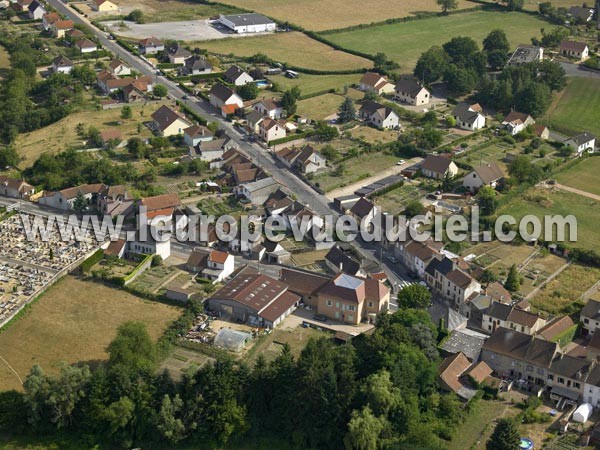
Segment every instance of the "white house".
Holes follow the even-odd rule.
[[[567,140],[565,144],[569,146],[580,156],[584,151],[594,152],[595,148],[595,136],[588,132],[584,132]]]
[[[274,193],[280,186],[273,178],[269,177],[255,181],[246,183],[238,186],[236,191],[238,196],[243,197],[250,203],[254,205],[262,205],[266,202],[270,195]]]
[[[202,277],[213,281],[213,284],[221,282],[232,274],[235,270],[234,263],[234,256],[229,254],[229,253],[216,250],[212,250],[206,261],[206,268],[201,271]]]
[[[46,13],[47,12],[43,5],[39,2],[35,0],[29,5],[28,10],[28,15],[30,19],[37,20],[41,20]]]
[[[52,72],[57,73],[70,74],[73,69],[74,65],[72,61],[68,58],[64,56],[58,56],[53,60],[52,65]]]
[[[236,33],[251,33],[275,31],[276,29],[276,23],[272,20],[263,15],[255,13],[246,13],[248,14],[220,15],[219,22],[232,31]]]
[[[267,143],[279,139],[286,137],[287,133],[285,125],[275,120],[269,118],[265,118],[259,125],[259,135],[262,140]]]
[[[500,181],[505,177],[499,166],[494,163],[487,163],[479,166],[465,176],[463,182],[463,186],[471,192],[475,192],[483,186],[489,186],[495,189]]]
[[[76,41],[75,45],[79,50],[82,54],[95,52],[97,49],[97,45],[92,41],[86,38],[82,39],[80,39]]]
[[[418,106],[430,104],[431,96],[429,91],[418,83],[413,79],[401,79],[396,83],[394,98],[397,101],[411,105]]]
[[[19,180],[14,178],[7,177],[3,175],[0,175],[0,195],[7,197],[14,198],[27,198],[35,193],[35,188],[23,180]]]
[[[125,64],[124,62],[119,59],[113,59],[109,64],[109,72],[113,75],[118,77],[123,76],[130,75],[131,71],[130,67]]]
[[[159,237],[156,240],[151,227],[147,227],[145,231],[146,236],[142,236],[142,233],[138,232],[136,234],[136,240],[128,241],[127,248],[129,253],[134,253],[148,255],[159,255],[164,261],[171,255],[170,239],[163,237]],[[156,234],[155,230],[154,234]]]
[[[470,105],[465,103],[461,103],[456,106],[452,114],[456,122],[457,127],[465,130],[474,131],[478,130],[484,127],[486,122],[485,116],[482,114],[482,110],[479,104]]]
[[[441,180],[447,176],[452,177],[456,176],[458,172],[458,166],[449,158],[436,155],[428,155],[420,168],[422,175],[426,177]]]
[[[222,110],[226,106],[230,105],[237,109],[241,109],[243,106],[243,99],[232,89],[228,87],[221,83],[217,83],[213,85],[209,94],[209,98],[210,104],[214,107]]]
[[[167,52],[170,64],[184,64],[187,58],[192,57],[192,53],[188,50],[184,48],[181,44],[177,43],[167,48]]]
[[[166,50],[163,42],[157,38],[153,37],[143,39],[138,42],[138,47],[141,53],[146,54],[153,54]]]
[[[359,83],[359,89],[366,92],[372,92],[378,94],[376,95],[390,94],[394,92],[395,88],[393,84],[389,83],[385,77],[377,73],[371,72],[366,72],[362,77]]]
[[[503,120],[502,124],[509,132],[513,136],[514,136],[521,132],[526,128],[535,124],[535,121],[532,116],[528,114],[515,111],[511,111]]]
[[[254,81],[253,77],[251,76],[237,65],[231,65],[228,69],[223,75],[223,77],[227,82],[236,86],[241,86],[245,85]]]
[[[166,137],[183,134],[184,130],[188,128],[192,125],[184,116],[164,105],[152,114],[153,124],[154,127],[161,136]]]
[[[596,408],[600,407],[600,365],[596,364],[591,371],[586,380],[584,384],[583,396],[583,400],[591,405]]]
[[[263,115],[268,117],[272,119],[280,119],[284,114],[284,109],[281,105],[280,100],[272,98],[265,98],[260,100],[253,105],[253,110],[257,111]]]
[[[600,301],[590,299],[581,311],[580,316],[580,320],[582,324],[582,335],[593,335],[600,326]]]
[[[202,142],[211,141],[214,137],[213,133],[205,126],[197,125],[193,125],[183,130],[185,143],[190,147],[194,147],[198,145]]]
[[[359,117],[377,128],[390,129],[394,129],[399,128],[400,124],[398,115],[390,108],[373,101],[365,100],[362,105],[359,111]]]
[[[589,58],[589,47],[585,43],[574,41],[563,41],[560,46],[560,54],[565,57],[574,58],[580,61],[584,61]]]

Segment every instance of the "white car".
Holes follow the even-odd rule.
[[[405,160],[400,160],[395,164],[399,166],[405,164]]]

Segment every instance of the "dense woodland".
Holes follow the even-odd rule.
[[[439,355],[436,347],[438,332],[425,310],[405,309],[393,315],[382,315],[373,334],[356,337],[351,344],[337,345],[329,339],[311,340],[296,360],[286,347],[274,361],[267,362],[261,356],[253,367],[225,358],[186,375],[181,382],[175,383],[167,373],[156,374],[157,348],[141,323],[129,322],[121,326],[115,339],[108,347],[108,362],[92,368],[85,365],[64,366],[59,375],[48,375],[38,366],[33,367],[25,382],[23,393],[11,391],[0,394],[0,433],[39,435],[67,433],[71,436],[78,436],[89,445],[97,443],[127,447],[138,446],[160,448],[214,448],[244,442],[273,442],[277,448],[370,449],[379,448],[425,450],[444,449],[456,426],[468,413],[453,394],[440,394],[436,379]]]

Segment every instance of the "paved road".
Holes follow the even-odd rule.
[[[565,71],[567,76],[581,77],[590,78],[600,79],[600,72],[596,71],[592,71],[587,69],[580,65],[571,63],[563,62],[559,62]]]
[[[177,84],[158,74],[157,70],[146,62],[130,53],[115,42],[106,38],[106,33],[98,29],[85,18],[58,0],[47,0],[60,13],[68,16],[77,24],[86,26],[95,34],[102,46],[111,51],[134,69],[142,74],[154,76],[157,82],[165,85],[170,96],[181,101],[196,113],[208,120],[219,123],[222,128],[226,130],[242,152],[256,164],[266,170],[279,183],[289,188],[299,200],[321,216],[330,215],[338,217],[339,213],[334,210],[326,197],[317,192],[293,174],[281,163],[273,158],[272,154],[256,144],[252,144],[242,139],[239,133],[230,122],[225,121],[208,102],[196,99],[185,100],[181,97],[187,94],[179,88]],[[383,267],[392,285],[400,285],[407,279],[401,275],[403,270],[399,264],[392,267],[384,264]],[[356,249],[364,258],[374,260],[372,250],[363,248],[360,244],[355,244]]]

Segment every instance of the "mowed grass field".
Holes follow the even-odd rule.
[[[46,127],[28,133],[20,134],[17,139],[16,144],[23,159],[21,166],[26,167],[31,165],[42,153],[49,152],[54,153],[72,148],[83,149],[86,141],[77,135],[76,127],[80,122],[87,128],[92,125],[102,131],[106,129],[119,129],[126,141],[129,137],[136,136],[147,138],[153,134],[145,125],[138,134],[137,130],[138,124],[151,120],[150,115],[163,104],[169,103],[165,101],[144,106],[137,104],[130,104],[132,111],[132,118],[125,120],[121,119],[121,108],[102,110],[85,110],[71,114],[59,121]]]
[[[336,113],[344,99],[341,95],[328,93],[328,94],[321,95],[307,99],[298,101],[297,106],[297,110],[298,114],[308,117],[314,120],[322,120]]]
[[[559,173],[555,178],[561,184],[595,194],[600,196],[600,179],[598,175],[600,172],[600,158],[593,157],[595,158],[588,158],[583,160],[576,165],[563,172]]]
[[[577,242],[564,242],[570,246],[594,250],[600,252],[600,234],[597,230],[597,225],[600,220],[600,203],[586,197],[563,191],[551,191],[547,189],[532,189],[524,195],[517,198],[501,209],[497,214],[510,214],[518,221],[526,215],[530,214],[536,216],[542,220],[545,215],[574,215],[577,220]],[[568,232],[565,232],[565,239],[569,239]]]
[[[33,365],[38,364],[47,372],[56,372],[61,362],[74,363],[80,361],[104,360],[107,356],[105,348],[115,336],[119,325],[129,320],[141,321],[146,324],[152,339],[158,339],[171,322],[178,318],[182,311],[180,308],[142,299],[124,291],[96,283],[83,281],[71,276],[67,276],[49,289],[31,308],[26,314],[0,333],[0,354],[19,374],[24,379]],[[20,389],[19,380],[0,359],[0,390],[13,389]]]
[[[300,0],[296,1],[284,0],[222,0],[222,3],[236,6],[261,13],[278,20],[293,23],[309,30],[318,31],[343,28],[356,25],[382,21],[392,18],[405,17],[424,12],[437,12],[441,10],[436,0],[398,0],[391,2],[383,0],[370,0],[366,2],[358,0]],[[465,0],[458,0],[459,9],[475,6],[475,4]]]
[[[559,95],[555,96],[554,100],[545,117],[546,124],[551,128],[564,133],[571,134],[586,131],[590,132],[600,137],[600,79],[572,77],[568,79],[568,85]]]
[[[283,75],[268,76],[267,78],[278,86],[282,92],[296,86],[300,88],[302,95],[306,95],[333,89],[342,93],[344,86],[350,86],[359,82],[361,74],[335,75],[317,75],[301,74],[299,78],[291,79]]]
[[[372,61],[344,52],[336,50],[299,32],[290,32],[288,33],[280,33],[251,37],[223,39],[191,43],[191,47],[198,47],[212,52],[224,54],[233,54],[237,56],[248,57],[258,53],[262,53],[277,61],[284,62],[298,67],[322,70],[341,70],[367,68],[372,67]]]
[[[453,38],[459,36],[468,36],[474,39],[481,46],[482,41],[492,29],[500,28],[504,30],[512,46],[522,43],[529,43],[532,37],[539,37],[541,28],[548,27],[548,23],[530,15],[518,12],[476,11],[446,16],[442,16],[402,23],[389,24],[323,35],[329,40],[345,48],[372,54],[383,52],[391,59],[399,63],[404,70],[413,68],[421,54],[433,45],[441,45]]]

